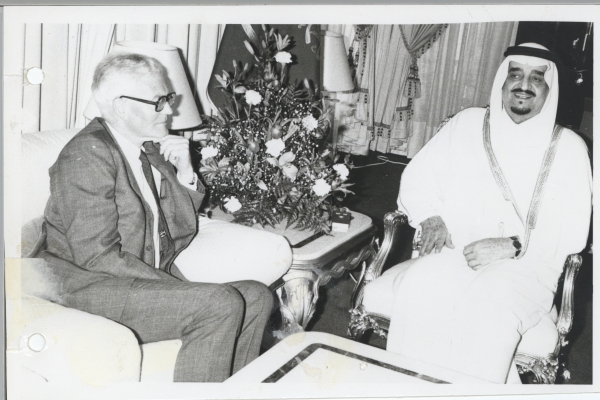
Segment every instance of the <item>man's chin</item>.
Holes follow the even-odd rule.
[[[510,109],[512,113],[513,113],[520,116],[524,116],[529,114],[530,112],[531,114],[531,109],[529,108],[525,108],[511,107]]]

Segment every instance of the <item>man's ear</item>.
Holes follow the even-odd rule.
[[[114,98],[112,102],[112,106],[115,113],[119,118],[123,118],[123,117],[126,113],[126,106],[125,99],[121,98]]]

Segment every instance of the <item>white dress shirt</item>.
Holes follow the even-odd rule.
[[[160,253],[158,225],[159,220],[158,213],[158,207],[151,189],[144,175],[141,162],[139,158],[142,150],[144,151],[143,147],[138,147],[117,131],[114,127],[107,123],[114,137],[122,151],[133,172],[136,181],[141,191],[143,198],[150,207],[153,214],[153,238],[155,254],[155,260],[154,267],[159,269],[160,263]],[[152,171],[157,192],[160,193],[162,174],[153,166],[151,166]],[[194,173],[194,179],[192,184],[178,180],[182,185],[192,190],[196,189],[197,176]]]

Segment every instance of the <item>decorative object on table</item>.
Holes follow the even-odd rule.
[[[332,232],[347,232],[349,228],[351,221],[351,216],[350,212],[346,209],[341,209],[334,212],[332,218]]]
[[[250,75],[253,66],[232,61],[233,73],[225,71],[216,77],[222,91],[229,100],[229,104],[220,108],[217,116],[205,117],[207,122],[203,130],[206,135],[201,142],[201,163],[200,172],[210,190],[209,204],[212,209],[217,206],[235,216],[234,222],[250,225],[254,224],[273,225],[287,219],[287,226],[319,232],[329,232],[331,215],[339,207],[336,203],[349,193],[347,179],[349,172],[348,158],[337,164],[337,157],[332,160],[330,145],[325,141],[329,127],[329,119],[322,109],[320,93],[306,79],[300,84],[288,82],[289,68],[293,56],[287,50],[291,45],[291,39],[263,26],[263,31],[260,38],[250,26],[244,26],[249,39],[244,41],[245,47],[254,57],[257,74]]]
[[[130,53],[141,54],[155,59],[161,63],[165,68],[167,72],[167,80],[170,85],[169,92],[174,92],[177,94],[175,105],[177,112],[171,116],[170,130],[186,130],[200,126],[202,122],[192,91],[177,47],[169,45],[151,42],[137,41],[122,41],[116,43],[109,54]],[[93,98],[91,98],[84,112],[84,116],[89,120],[99,117],[100,113]]]

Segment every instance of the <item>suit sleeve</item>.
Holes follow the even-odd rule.
[[[115,186],[117,170],[110,151],[102,142],[88,138],[81,141],[74,145],[68,145],[63,151],[57,162],[51,169],[51,189],[59,210],[65,235],[76,265],[90,271],[105,273],[115,277],[153,279],[177,279],[170,275],[147,264],[134,255],[121,250],[121,238],[117,228],[118,214],[115,199]]]

